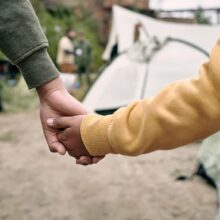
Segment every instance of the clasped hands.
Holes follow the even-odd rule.
[[[69,155],[76,158],[76,164],[85,165],[89,165],[98,163],[105,156],[93,157],[91,156],[84,145],[82,139],[81,140],[80,128],[83,117],[83,115],[78,115],[80,116],[67,117],[63,117],[57,118],[55,119],[51,118],[47,120],[47,124],[50,128],[55,130],[56,132],[57,130],[57,138],[64,146]]]
[[[56,152],[63,155],[67,152],[71,156],[76,158],[76,164],[87,165],[97,163],[105,156],[92,157],[86,149],[81,138],[80,130],[80,126],[83,118],[85,114],[88,114],[88,111],[84,108],[82,104],[72,97],[66,90],[60,77],[57,78],[42,86],[37,88],[38,95],[40,100],[40,116],[45,137],[48,145],[51,152]]]

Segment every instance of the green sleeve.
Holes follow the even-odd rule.
[[[47,52],[48,42],[46,37],[44,34],[37,17],[30,2],[27,0],[0,0],[0,48],[5,55],[10,59],[12,63],[18,66],[23,74],[29,88],[35,88],[42,85],[55,78],[60,74],[51,60]]]

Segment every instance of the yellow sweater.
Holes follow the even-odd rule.
[[[199,139],[204,138],[220,130],[220,39],[213,50],[208,63],[204,64],[201,68],[199,77],[189,80],[178,81],[170,85],[153,98],[144,100],[138,101],[126,107],[120,109],[112,115],[107,116],[91,115],[85,116],[81,125],[81,135],[84,143],[90,154],[94,156],[103,155],[110,153],[120,154],[133,156],[142,154],[157,150],[165,150],[175,148],[192,142]]]

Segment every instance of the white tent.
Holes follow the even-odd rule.
[[[143,87],[143,81],[145,76],[147,72],[147,65],[144,63],[138,63],[131,60],[124,54],[120,56],[108,67],[106,69],[92,87],[86,96],[84,100],[84,105],[91,110],[101,112],[107,110],[114,110],[118,108],[126,105],[134,100],[140,99],[141,90]]]
[[[123,8],[118,6],[114,6],[113,11],[112,28],[108,44],[103,55],[104,60],[109,60],[112,49],[117,42],[120,55],[106,68],[98,79],[90,89],[84,100],[84,104],[91,110],[101,112],[109,112],[123,106],[127,105],[133,101],[157,94],[159,90],[171,82],[182,79],[191,78],[197,75],[201,64],[208,59],[204,52],[209,53],[217,40],[220,32],[220,26],[211,26],[191,24],[181,24],[159,21]],[[151,36],[150,39],[156,37],[162,46],[150,60],[140,59],[135,59],[136,54],[142,50],[146,46],[148,51],[153,51],[150,47],[151,42],[146,32]],[[134,36],[134,31],[136,23],[142,23],[143,27],[140,32],[140,46],[135,45],[133,40]],[[169,38],[173,39],[166,41]]]
[[[159,10],[157,9],[164,10],[179,10],[194,9],[198,9],[199,7],[204,9],[208,9],[213,8],[211,9],[216,9],[220,8],[220,2],[216,0],[187,0],[183,1],[169,0],[162,0],[164,1],[156,0],[151,0],[150,3],[150,8],[152,9]]]
[[[119,48],[119,52],[123,52],[131,46],[133,42],[133,38],[134,28],[137,23],[141,22],[152,36],[156,36],[160,39],[164,39],[169,36],[175,38],[180,38],[195,44],[208,51],[212,48],[214,44],[217,40],[220,34],[220,26],[212,26],[192,24],[183,24],[175,23],[160,21],[154,19],[147,16],[142,15],[123,8],[119,6],[114,6],[113,9],[112,28],[108,44],[104,53],[103,58],[108,61],[111,49],[114,44],[118,41]],[[141,32],[141,39],[144,40],[146,39],[145,33]]]

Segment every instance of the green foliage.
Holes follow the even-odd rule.
[[[0,60],[3,59],[4,59],[4,55],[0,50]]]
[[[91,44],[93,51],[93,59],[92,70],[97,72],[102,63],[101,56],[103,49],[99,43],[97,35],[97,27],[96,23],[97,23],[84,7],[80,7],[80,11],[83,16],[78,16],[74,14],[74,10],[60,6],[55,8],[52,10],[46,10],[45,6],[43,2],[38,0],[32,0],[32,3],[35,10],[42,26],[49,41],[50,46],[48,50],[51,57],[54,62],[56,62],[57,47],[59,39],[64,35],[65,31],[68,27],[73,27],[77,31],[82,31],[85,35],[88,40]]]
[[[211,22],[210,18],[206,16],[204,10],[202,8],[198,8],[198,9],[195,14],[195,19],[198,24],[211,24]]]
[[[3,100],[3,104],[6,112],[18,112],[26,110],[36,109],[36,108],[39,104],[37,96],[35,90],[31,91],[28,90],[26,84],[23,79],[24,78],[21,78],[17,86],[13,87],[9,87],[6,82],[7,81],[1,81],[1,91]]]
[[[92,71],[96,72],[102,64],[101,56],[103,49],[99,43],[97,35],[97,23],[86,9],[82,7],[80,11],[83,14],[80,16],[75,16],[74,11],[67,8],[62,7],[58,7],[53,10],[46,10],[45,6],[43,1],[39,0],[32,0],[32,3],[35,10],[45,33],[49,41],[50,45],[48,50],[52,59],[56,64],[57,47],[59,39],[64,35],[65,31],[68,27],[73,27],[77,31],[83,32],[90,43],[92,47],[93,51],[93,60]],[[22,77],[16,87],[9,87],[5,81],[1,80],[0,83],[0,94],[2,95],[3,103],[6,112],[17,112],[29,110],[36,109],[39,104],[37,96],[35,91],[29,91]],[[81,99],[88,88],[88,84],[84,83],[82,88],[77,91],[74,95],[79,99]],[[0,60],[5,56],[0,52]]]

